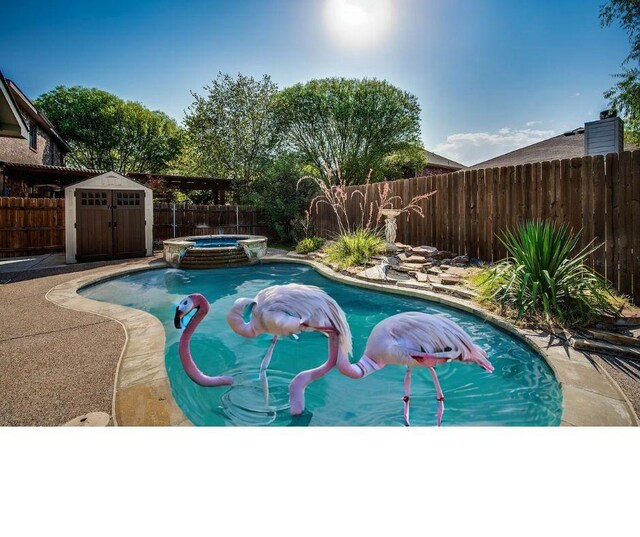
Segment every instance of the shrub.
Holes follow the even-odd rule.
[[[314,237],[306,238],[302,240],[297,244],[295,249],[297,253],[303,254],[307,254],[317,250],[323,246],[325,242],[323,238],[315,236]]]
[[[341,269],[356,265],[363,265],[374,256],[384,251],[386,243],[375,231],[364,229],[359,229],[352,233],[346,233],[341,235],[331,244],[327,247],[327,260],[333,263],[337,263]]]
[[[520,226],[513,232],[508,230],[499,238],[507,250],[509,256],[487,271],[479,287],[483,298],[500,305],[504,312],[511,312],[518,319],[534,319],[542,315],[549,322],[556,318],[563,324],[578,324],[585,323],[604,315],[616,315],[617,311],[608,282],[584,264],[585,258],[599,247],[592,247],[593,241],[573,257],[569,255],[579,242],[580,233],[573,234],[567,226],[559,226],[546,222],[534,221]]]

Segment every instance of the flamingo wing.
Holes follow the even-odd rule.
[[[345,352],[350,353],[352,348],[352,341],[350,329],[343,311],[337,303],[326,293],[318,287],[298,284],[288,284],[268,287],[259,292],[255,299],[257,303],[253,310],[253,314],[260,319],[261,323],[267,328],[272,327],[277,330],[284,330],[287,334],[301,332],[304,328],[300,324],[306,324],[311,328],[330,325],[334,327],[338,333]]]
[[[474,361],[486,369],[493,369],[486,357],[485,351],[475,344],[470,337],[459,325],[447,318],[439,315],[433,315],[417,312],[409,312],[396,315],[398,321],[393,324],[392,332],[400,345],[413,355],[426,353],[438,355],[463,361]]]

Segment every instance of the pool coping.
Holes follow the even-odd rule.
[[[95,272],[65,282],[53,288],[47,293],[46,298],[57,305],[71,309],[95,314],[114,320],[123,326],[127,338],[116,370],[112,410],[114,425],[137,426],[158,426],[193,425],[174,400],[165,366],[165,334],[163,324],[154,316],[141,310],[94,300],[79,295],[77,291],[93,284],[127,274],[171,267],[163,261],[151,266],[147,263],[137,266],[131,264],[119,267],[109,266]],[[495,325],[529,344],[550,366],[561,388],[563,400],[562,426],[639,426],[640,422],[625,394],[605,370],[555,336],[547,333],[518,327],[468,301],[426,290],[396,287],[358,279],[337,272],[314,260],[277,255],[263,257],[262,262],[290,263],[307,265],[329,279],[357,287],[429,300],[467,312]]]

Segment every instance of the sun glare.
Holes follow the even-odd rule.
[[[325,22],[332,37],[345,46],[356,48],[364,48],[374,45],[380,41],[388,34],[392,26],[394,15],[391,0],[325,0],[324,14]]]

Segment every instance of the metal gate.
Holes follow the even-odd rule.
[[[144,191],[77,189],[76,194],[76,236],[77,246],[76,261],[84,262],[135,257],[142,257],[146,254],[145,239],[145,230]]]

